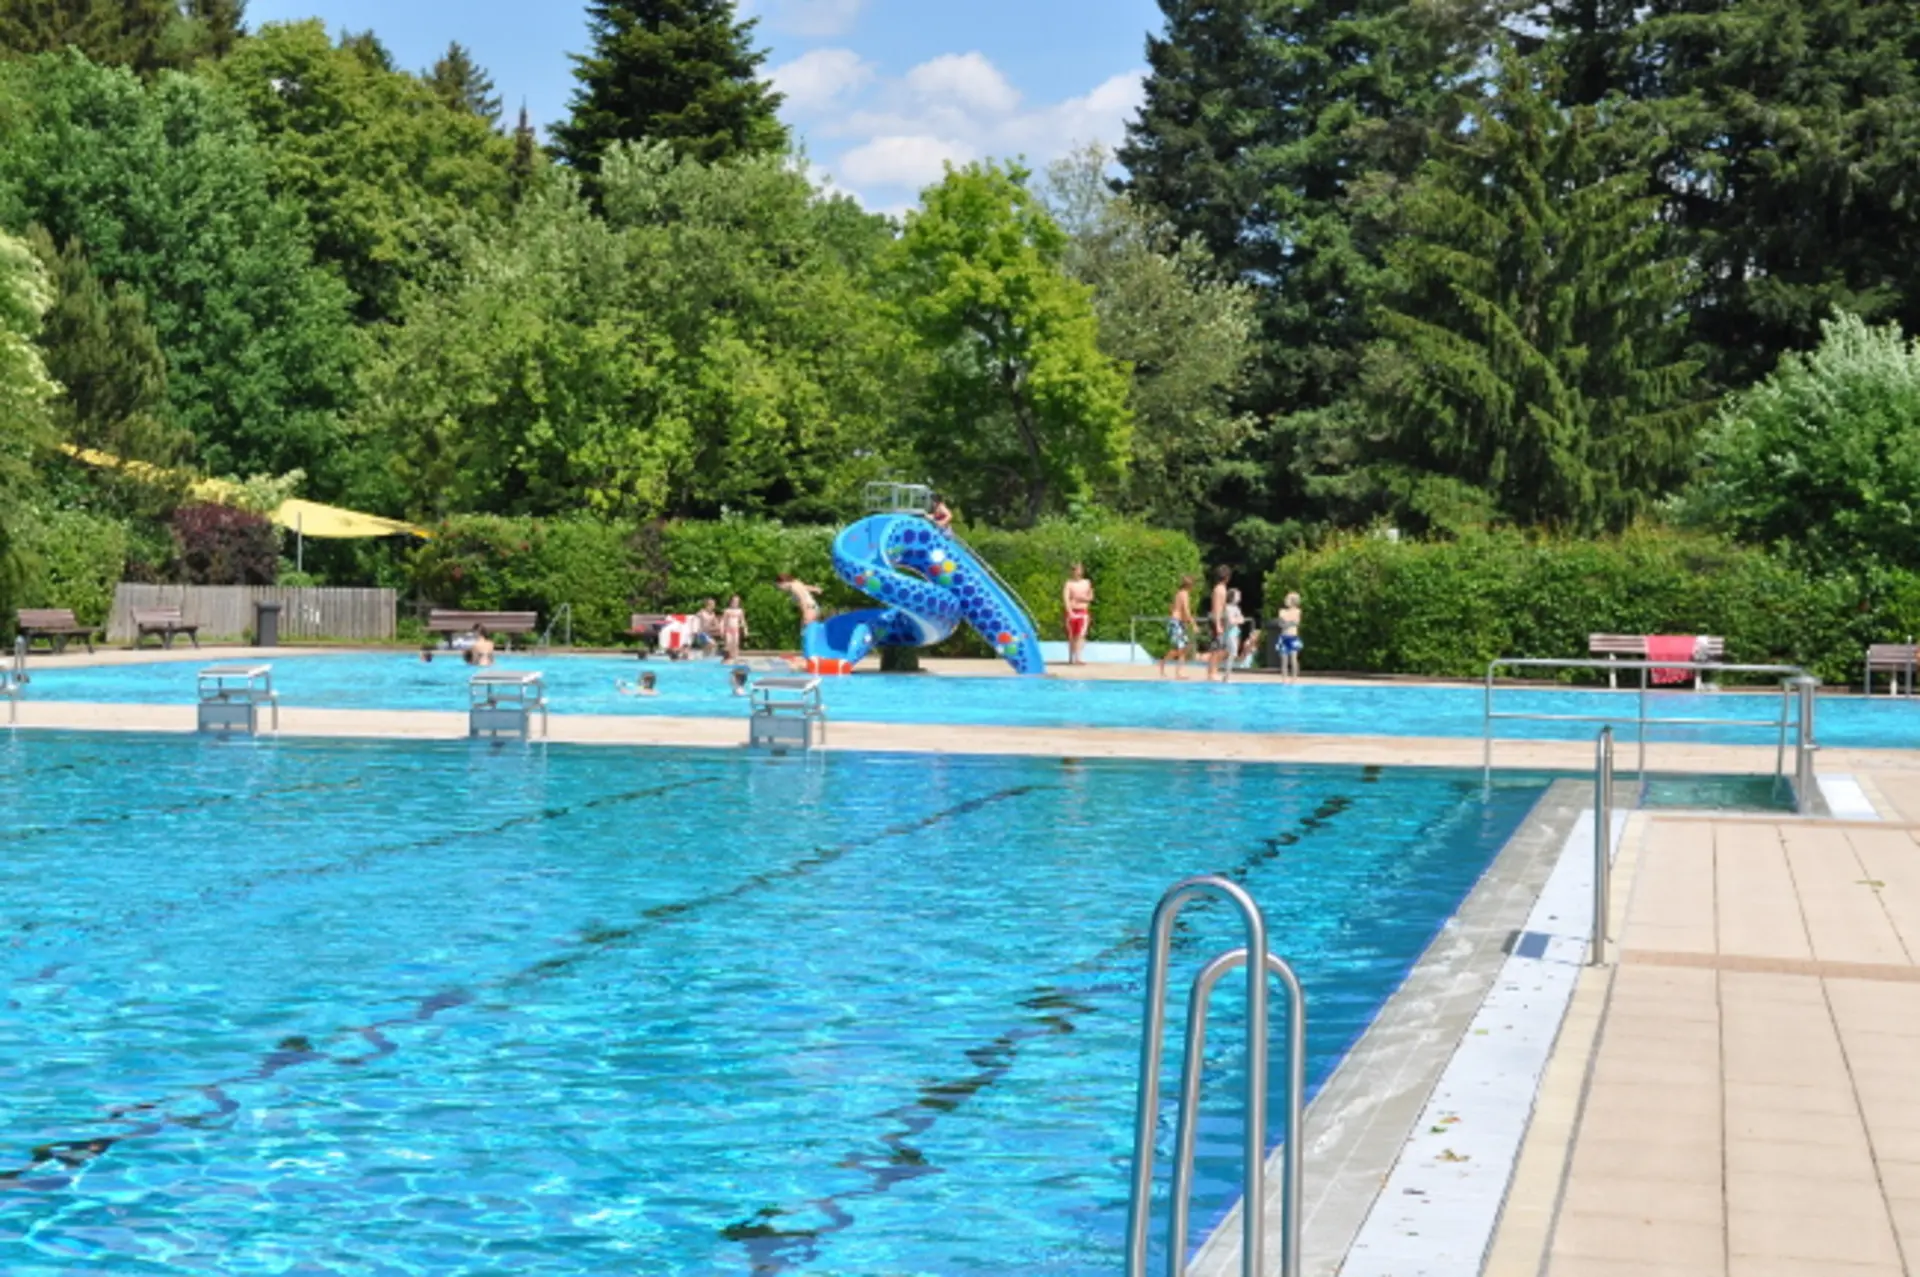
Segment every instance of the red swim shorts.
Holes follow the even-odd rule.
[[[1090,613],[1085,612],[1069,613],[1066,617],[1066,629],[1069,639],[1084,639],[1090,626]]]

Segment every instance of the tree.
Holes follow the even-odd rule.
[[[192,441],[168,420],[165,359],[142,297],[125,286],[104,287],[94,273],[80,242],[71,239],[62,250],[42,227],[31,227],[27,240],[48,271],[54,300],[45,316],[40,338],[48,371],[64,389],[51,408],[56,434],[65,441],[164,470],[173,468]],[[120,512],[156,513],[171,495],[149,483],[118,480],[109,475],[94,480]]]
[[[1044,514],[1090,498],[1097,484],[1112,484],[1123,476],[1132,435],[1127,369],[1100,351],[1091,290],[1064,274],[1067,237],[1027,187],[1025,170],[988,163],[954,170],[924,193],[921,208],[908,214],[896,255],[893,289],[903,316],[932,357],[928,397],[916,423],[921,455],[941,486],[968,501],[978,516],[1012,518],[1030,526]]]
[[[354,349],[344,286],[315,265],[299,209],[272,197],[269,162],[231,98],[200,80],[165,72],[148,86],[126,71],[100,68],[71,53],[0,65],[0,225],[42,224],[57,242],[80,241],[101,281],[142,294],[168,364],[167,403],[173,422],[193,435],[199,466],[212,473],[254,473],[309,469],[324,494],[354,460],[339,447],[337,411],[345,404]]]
[[[126,66],[145,76],[164,68],[185,68],[203,59],[226,56],[243,31],[244,0],[0,0],[0,49],[21,54],[58,52],[72,45],[101,65]]]
[[[469,109],[449,106],[434,87],[384,65],[346,37],[335,47],[321,24],[312,21],[265,26],[219,67],[218,77],[243,104],[272,159],[276,189],[301,203],[314,232],[316,256],[337,269],[356,294],[359,318],[368,323],[394,319],[402,287],[442,250],[452,225],[499,215],[509,199],[512,145]]]
[[[712,517],[726,510],[816,521],[832,521],[860,509],[863,485],[907,452],[896,423],[908,386],[911,342],[889,310],[876,304],[892,228],[845,197],[823,197],[784,156],[741,157],[712,164],[674,156],[668,146],[617,145],[602,168],[601,189],[607,218],[626,234],[636,275],[634,303],[660,327],[672,354],[666,365],[678,411],[691,429],[691,465],[675,474],[673,512]]]
[[[1858,316],[1842,315],[1823,324],[1821,345],[1809,354],[1788,353],[1767,380],[1730,399],[1703,437],[1701,473],[1678,507],[1686,521],[1726,531],[1746,540],[1778,548],[1816,568],[1844,570],[1878,562],[1920,572],[1920,342],[1906,339],[1897,325],[1870,326]]]
[[[1811,348],[1823,321],[1839,310],[1920,330],[1920,155],[1920,31],[1911,6],[1877,0],[1657,0],[1639,8],[1640,22],[1625,33],[1615,84],[1644,106],[1666,147],[1651,163],[1671,215],[1700,267],[1701,286],[1693,300],[1694,330],[1711,359],[1710,371],[1719,385],[1739,386],[1768,371],[1781,350]]]
[[[512,155],[508,165],[509,201],[516,205],[524,198],[534,181],[540,165],[541,153],[535,133],[530,123],[527,109],[524,102],[520,109],[518,121],[512,135]]]
[[[1435,141],[1435,155],[1404,195],[1379,297],[1382,340],[1369,367],[1371,397],[1386,434],[1375,457],[1403,513],[1432,521],[1482,495],[1493,511],[1522,523],[1618,529],[1684,474],[1693,430],[1705,408],[1692,384],[1698,366],[1682,359],[1687,268],[1669,249],[1657,198],[1647,196],[1638,167],[1612,165],[1616,137],[1603,110],[1557,108],[1535,64],[1507,49],[1489,91],[1472,97],[1461,126]]]
[[[31,460],[34,449],[48,441],[46,407],[60,389],[48,375],[35,337],[53,296],[44,269],[27,243],[0,231],[0,614],[11,613],[13,588],[19,576],[15,550],[16,531],[9,525],[18,513],[32,477]]]
[[[569,118],[553,127],[554,151],[568,165],[585,174],[597,174],[605,151],[616,141],[665,141],[679,154],[713,162],[733,156],[782,152],[789,140],[776,115],[781,99],[758,75],[767,54],[750,43],[755,21],[737,21],[733,0],[596,0],[587,10],[594,51],[573,57],[578,85],[571,101]]]
[[[492,79],[472,58],[469,49],[454,41],[424,79],[449,107],[469,112],[495,127],[499,125],[502,107]]]
[[[1253,419],[1233,407],[1256,350],[1253,294],[1248,286],[1220,278],[1218,266],[1197,238],[1179,239],[1126,196],[1113,194],[1106,180],[1107,152],[1091,146],[1052,166],[1045,191],[1051,211],[1070,237],[1065,262],[1068,273],[1092,289],[1101,351],[1134,369],[1129,398],[1135,424],[1125,489],[1118,494],[1118,506],[1166,525],[1190,530],[1221,470],[1254,428]]]

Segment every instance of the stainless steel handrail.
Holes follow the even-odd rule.
[[[1483,771],[1485,783],[1491,784],[1493,731],[1495,721],[1537,721],[1633,724],[1636,728],[1637,775],[1644,785],[1646,774],[1647,726],[1738,726],[1778,728],[1781,739],[1776,754],[1776,779],[1784,774],[1784,745],[1790,723],[1791,689],[1801,679],[1819,683],[1802,666],[1668,660],[1633,660],[1553,658],[1501,658],[1488,662],[1485,684],[1483,719]],[[1771,674],[1781,677],[1781,709],[1777,718],[1766,720],[1648,715],[1648,699],[1653,690],[1643,680],[1640,688],[1623,692],[1593,692],[1597,695],[1636,697],[1635,715],[1614,714],[1580,715],[1497,712],[1494,707],[1496,670],[1503,669],[1683,669],[1702,672]],[[1796,776],[1805,760],[1796,756]],[[1811,704],[1804,695],[1799,699],[1803,709]]]
[[[1600,729],[1596,742],[1594,828],[1594,910],[1589,965],[1604,965],[1610,914],[1610,882],[1612,862],[1612,832],[1614,735],[1611,725]]]
[[[1282,1172],[1282,1277],[1296,1277],[1300,1270],[1305,1048],[1305,1001],[1299,980],[1287,962],[1267,952],[1265,919],[1251,895],[1231,880],[1213,875],[1185,879],[1165,893],[1154,910],[1150,931],[1145,1013],[1129,1213],[1126,1270],[1128,1277],[1146,1277],[1169,960],[1173,925],[1180,911],[1193,900],[1208,893],[1225,899],[1239,911],[1248,943],[1213,959],[1196,977],[1191,993],[1177,1119],[1167,1266],[1171,1277],[1181,1277],[1185,1269],[1193,1158],[1208,1006],[1215,985],[1228,970],[1247,966],[1247,1043],[1241,1265],[1242,1277],[1258,1277],[1265,1269],[1265,1144],[1268,1068],[1268,975],[1279,975],[1288,994],[1288,1121]],[[1260,962],[1249,961],[1249,954],[1263,955]]]
[[[536,645],[539,648],[551,649],[553,631],[564,620],[564,644],[569,647],[573,645],[571,624],[572,620],[571,603],[562,603],[549,619],[549,623]]]

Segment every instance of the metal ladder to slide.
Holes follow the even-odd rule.
[[[1241,1274],[1245,1277],[1261,1277],[1265,1270],[1265,1181],[1268,1062],[1268,975],[1279,976],[1287,992],[1287,1136],[1283,1153],[1281,1277],[1298,1277],[1301,1269],[1302,1184],[1305,1070],[1305,1009],[1303,989],[1288,962],[1268,952],[1265,920],[1255,900],[1238,884],[1217,875],[1184,879],[1165,893],[1154,910],[1150,931],[1146,1003],[1129,1211],[1126,1277],[1146,1277],[1170,950],[1174,922],[1185,905],[1207,894],[1225,899],[1240,914],[1247,944],[1214,957],[1196,976],[1190,995],[1176,1127],[1167,1248],[1169,1277],[1182,1277],[1185,1271],[1200,1088],[1210,997],[1220,979],[1238,966],[1248,967],[1248,989]],[[1249,954],[1262,954],[1263,961],[1249,963]]]

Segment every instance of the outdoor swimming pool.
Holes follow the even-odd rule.
[[[1134,1093],[1144,921],[1162,889],[1195,870],[1233,873],[1252,890],[1310,991],[1310,1078],[1324,1079],[1531,806],[1539,784],[1503,782],[1483,802],[1478,775],[1426,771],[841,754],[810,761],[660,750],[22,733],[0,739],[0,922],[8,993],[0,1002],[0,1270],[8,1274],[395,1273],[1109,1274],[1118,1271]],[[1235,1134],[1231,1120],[1202,1130],[1202,1223],[1230,1204]],[[1191,910],[1175,978],[1236,938],[1224,910]],[[1216,1097],[1237,1077],[1238,1034],[1227,1023],[1213,1036]]]
[[[1210,686],[1196,673],[1187,681],[1119,681],[863,674],[824,682],[830,714],[840,721],[1455,737],[1481,736],[1484,692],[1476,687],[1391,684],[1285,686],[1263,676]],[[554,713],[745,717],[745,702],[729,694],[725,667],[714,661],[676,662],[547,655],[503,657],[501,667],[542,671]],[[409,656],[377,654],[284,655],[273,659],[275,683],[286,705],[368,709],[463,709],[469,668],[445,656],[429,665]],[[33,699],[186,704],[193,700],[197,665],[174,663],[84,667],[35,662],[29,694]],[[1827,698],[1820,706],[1819,740],[1828,747],[1920,748],[1920,699]],[[1652,697],[1653,712],[1664,716],[1766,719],[1778,713],[1779,695],[1661,692]],[[1562,714],[1635,713],[1635,696],[1594,691],[1501,689],[1499,709]],[[1768,744],[1775,738],[1767,729],[1669,726],[1653,730],[1651,740]],[[1596,724],[1511,721],[1499,724],[1501,738],[1592,739]],[[659,696],[644,698],[621,694],[615,680],[633,681],[643,667],[659,675]]]

